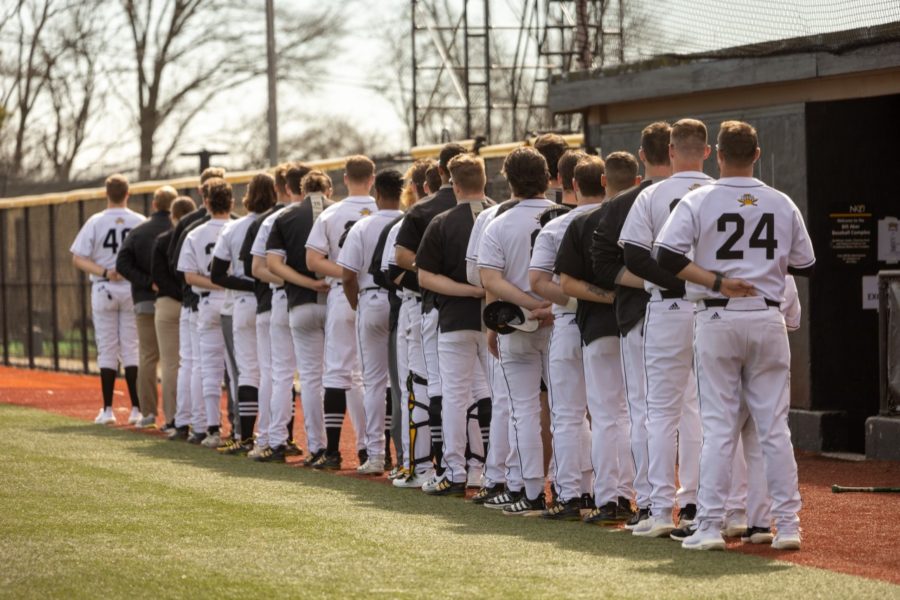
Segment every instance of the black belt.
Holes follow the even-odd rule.
[[[205,298],[209,296],[210,296],[211,292],[207,291],[206,292],[202,292],[199,294],[200,298]]]
[[[274,291],[284,291],[285,289],[285,285],[284,285],[274,288]]]
[[[704,299],[703,301],[705,306],[710,307],[724,307],[728,305],[729,299],[725,298],[718,299]],[[780,303],[776,301],[768,299],[764,299],[767,306],[774,307],[780,307]]]
[[[360,292],[360,293],[364,293],[370,291],[379,291],[383,290],[384,291],[388,291],[386,290],[385,290],[379,286],[373,286],[371,287],[363,288]]]
[[[684,292],[677,291],[673,290],[659,290],[661,298],[666,299],[683,299]]]

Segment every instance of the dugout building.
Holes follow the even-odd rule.
[[[900,164],[900,23],[733,48],[700,55],[666,56],[608,69],[568,73],[555,79],[550,89],[550,109],[555,113],[582,113],[586,145],[607,152],[624,149],[637,153],[641,128],[651,121],[696,117],[707,123],[713,141],[723,120],[738,119],[752,123],[758,129],[762,154],[755,176],[791,196],[803,213],[814,242],[818,262],[812,279],[798,278],[803,312],[803,327],[791,335],[792,363],[791,425],[795,446],[802,450],[865,452],[872,458],[900,459],[900,413],[897,408],[900,391],[900,280],[889,278],[885,272],[900,269],[900,197],[894,177]],[[715,154],[705,163],[708,174],[718,176]],[[879,311],[879,271],[882,275],[884,307]]]

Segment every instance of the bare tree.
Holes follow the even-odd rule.
[[[136,87],[137,121],[140,143],[140,177],[146,178],[160,173],[179,146],[187,127],[221,90],[237,87],[265,74],[264,30],[265,24],[262,7],[233,0],[120,0],[130,34]],[[281,7],[276,16],[280,81],[312,84],[335,38],[342,33],[342,20],[335,17],[339,8],[331,4],[313,14],[296,15],[296,9]],[[157,143],[163,128],[169,142],[160,149]]]

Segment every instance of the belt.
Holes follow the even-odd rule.
[[[285,285],[281,285],[283,286],[275,287],[273,291],[284,291],[285,289]]]
[[[724,298],[716,298],[714,299],[704,299],[702,300],[705,306],[710,307],[724,307],[728,305],[730,299]],[[776,301],[768,299],[764,299],[767,306],[772,307],[780,307],[780,303]]]
[[[211,292],[207,291],[205,292],[201,292],[199,295],[200,298],[205,298],[209,296],[210,296]]]
[[[685,293],[677,291],[669,290],[659,290],[661,298],[666,299],[682,299],[684,294]]]
[[[365,293],[371,291],[380,291],[384,292],[388,291],[379,286],[374,286],[370,287],[364,288],[360,290],[360,293]]]

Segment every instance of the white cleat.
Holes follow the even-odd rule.
[[[384,455],[374,455],[368,459],[365,463],[359,466],[356,470],[358,474],[376,475],[380,475],[384,474],[384,463],[385,459]]]
[[[689,550],[725,550],[726,544],[721,532],[721,524],[711,521],[703,521],[692,535],[686,538],[682,542],[682,548]]]
[[[742,510],[736,510],[734,511],[729,511],[726,517],[722,530],[722,535],[726,537],[740,537],[748,528],[748,522],[746,513]]]
[[[202,446],[209,448],[218,448],[221,444],[221,437],[219,432],[207,435],[201,443]]]
[[[777,532],[771,544],[773,549],[780,550],[800,550],[801,546],[801,538],[799,532]]]
[[[668,537],[676,528],[671,516],[671,511],[667,514],[651,515],[651,517],[640,522],[632,529],[632,534],[635,536],[652,538],[661,537]]]
[[[128,420],[128,425],[138,425],[143,417],[140,411],[137,407],[132,407]]]
[[[392,486],[399,488],[417,489],[422,488],[425,483],[430,480],[432,476],[431,473],[426,473],[422,474],[414,474],[405,478],[401,477],[396,479],[392,482]]]
[[[435,473],[427,480],[423,483],[421,487],[423,492],[430,493],[436,490],[439,483],[443,478],[443,475],[438,475]]]
[[[118,424],[111,408],[112,407],[101,409],[94,421],[95,424],[106,425],[113,425]]]
[[[262,455],[269,447],[263,445],[255,444],[253,448],[247,454],[247,458],[253,459],[257,457]]]
[[[149,415],[144,417],[135,425],[139,428],[154,428],[156,425],[156,415]]]

